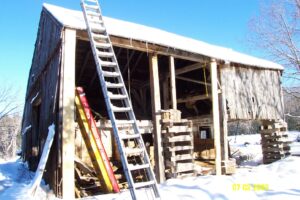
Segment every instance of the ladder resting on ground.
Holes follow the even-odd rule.
[[[98,75],[100,80],[102,91],[105,101],[109,117],[111,121],[114,135],[120,155],[125,176],[133,199],[138,199],[137,190],[141,188],[150,193],[152,199],[159,199],[160,195],[156,181],[145,146],[138,127],[133,109],[119,67],[110,39],[105,27],[102,16],[99,4],[97,0],[81,0],[81,4],[93,55],[96,65]],[[121,128],[124,123],[131,127],[125,130]],[[129,143],[134,143],[134,146],[125,146]],[[140,180],[137,176],[142,177]]]

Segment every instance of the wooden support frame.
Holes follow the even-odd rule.
[[[64,29],[64,39],[62,69],[62,77],[61,81],[62,93],[62,149],[62,195],[63,199],[75,199],[75,178],[74,171],[75,167],[74,163],[75,153],[75,108],[74,104],[75,96],[75,65],[76,43],[76,30],[68,29]]]
[[[153,126],[154,136],[154,150],[155,168],[155,172],[157,180],[158,183],[162,183],[165,179],[164,168],[164,162],[162,149],[161,128],[160,122],[161,118],[160,112],[161,110],[160,89],[159,82],[158,59],[158,58],[156,54],[150,54],[149,57],[150,84],[151,92],[152,115]]]
[[[176,70],[176,76],[182,74],[192,71],[203,68],[204,67],[202,63],[194,63],[196,64],[189,65],[182,68]]]
[[[177,103],[176,90],[176,86],[175,69],[175,63],[174,58],[173,56],[169,56],[169,65],[170,81],[170,87],[171,97],[171,101],[172,109],[178,110],[177,109]]]
[[[211,82],[212,105],[213,115],[213,131],[214,139],[215,159],[215,163],[216,175],[220,175],[222,174],[221,167],[221,153],[220,134],[220,127],[219,108],[218,88],[218,86],[217,63],[215,59],[212,59],[210,64]]]
[[[195,83],[198,84],[212,86],[210,85],[212,84],[208,83],[201,81],[188,78],[180,76],[176,76],[176,78],[182,80]]]
[[[177,103],[193,102],[196,101],[210,99],[212,98],[211,95],[198,95],[194,96],[189,96],[191,97],[177,99]]]

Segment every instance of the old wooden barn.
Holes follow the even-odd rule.
[[[202,165],[208,162],[214,167],[213,172],[218,175],[226,172],[228,162],[227,122],[238,120],[256,120],[273,122],[283,119],[283,105],[281,83],[282,66],[275,63],[250,56],[225,48],[212,45],[154,28],[115,19],[104,17],[104,21],[112,43],[137,119],[151,159],[158,182],[161,182],[167,178],[185,175],[183,168],[188,168],[187,174],[202,174],[194,168],[197,164]],[[90,45],[82,12],[66,9],[45,3],[41,14],[38,32],[28,82],[22,127],[23,133],[22,151],[24,160],[28,161],[30,169],[35,170],[40,158],[50,125],[54,124],[56,133],[44,176],[57,196],[66,198],[74,196],[78,181],[74,173],[76,166],[81,164],[90,165],[89,157],[78,127],[75,104],[75,87],[82,87],[101,131],[101,137],[111,162],[118,161],[119,158],[105,104]],[[178,154],[172,155],[170,148],[187,147],[191,150],[185,158],[188,162],[177,161]],[[185,133],[182,138],[188,138],[185,144],[168,134]]]

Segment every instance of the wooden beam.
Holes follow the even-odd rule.
[[[74,107],[75,93],[75,64],[76,42],[76,31],[71,29],[65,29],[64,34],[63,60],[62,67],[62,77],[63,75],[62,84],[63,91],[62,96],[62,191],[63,199],[75,199],[75,181],[74,172],[75,166],[74,167],[75,148],[75,111]]]
[[[197,96],[192,96],[185,98],[181,98],[177,99],[177,103],[193,102],[196,101],[202,100],[211,99],[211,95],[195,95]]]
[[[156,54],[150,54],[149,59],[150,82],[151,94],[152,116],[153,125],[154,137],[154,150],[155,168],[155,172],[158,183],[162,183],[163,182],[165,178],[164,169],[164,162],[162,148],[161,131],[161,127],[160,123],[161,117],[160,112],[161,108],[160,93],[159,79],[158,64],[158,58]]]
[[[207,82],[200,81],[188,78],[179,76],[176,76],[176,78],[182,80],[195,83],[198,84],[211,86],[211,84]]]
[[[189,65],[182,68],[176,70],[176,75],[184,74],[185,73],[199,69],[203,68],[204,67],[202,63],[194,63],[196,64]]]
[[[169,96],[169,82],[167,77],[163,82],[163,109],[167,109],[165,110],[169,109],[169,101],[170,103]]]
[[[176,84],[175,69],[175,65],[174,58],[175,57],[171,56],[169,58],[169,66],[170,78],[171,100],[172,109],[176,109],[177,111],[177,106],[176,89]]]
[[[218,82],[217,69],[217,64],[216,62],[213,58],[210,64],[211,82],[212,106],[213,114],[213,131],[214,139],[215,159],[215,163],[216,175],[220,175],[222,174],[221,169],[221,153],[220,134],[220,129],[219,106],[218,89],[218,85],[217,80]]]
[[[220,117],[221,127],[221,157],[222,161],[228,161],[228,138],[227,140],[228,133],[228,129],[227,124],[228,118],[226,104],[225,86],[221,86],[222,90],[220,91],[222,91],[219,95],[219,103],[221,111]]]
[[[179,58],[193,61],[198,62],[203,62],[201,63],[209,62],[209,57],[193,53],[178,49],[172,48],[167,47],[159,45],[131,39],[114,36],[110,35],[111,42],[112,42],[114,46],[118,46],[119,47],[133,49],[149,53],[155,53],[168,56],[172,55],[176,58]]]
[[[209,57],[202,55],[190,52],[184,50],[167,47],[156,44],[148,43],[143,41],[126,38],[110,35],[110,38],[113,45],[118,47],[132,49],[149,53],[154,53],[167,56],[174,56],[175,58],[179,58],[192,61],[204,63],[208,63],[210,59]],[[88,37],[87,32],[82,30],[83,31],[78,31],[77,36],[78,38],[82,40],[89,41]]]
[[[219,93],[219,98],[220,114],[221,132],[220,130],[221,142],[221,159],[223,164],[222,167],[222,173],[225,174],[226,174],[226,166],[228,162],[229,157],[228,138],[228,126],[227,124],[228,120],[227,107],[226,102],[225,85],[223,85],[223,82],[221,74],[221,69],[219,69],[219,82],[221,90],[221,93]],[[224,67],[224,66],[225,65],[221,66]]]

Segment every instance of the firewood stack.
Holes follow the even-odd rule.
[[[289,144],[292,143],[288,140],[287,127],[287,123],[283,121],[263,121],[260,132],[261,134],[261,140],[263,156],[263,162],[264,164],[268,164],[284,158],[290,155],[290,148]]]

